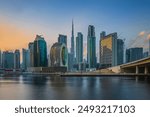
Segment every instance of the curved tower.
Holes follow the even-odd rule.
[[[50,53],[51,66],[54,67],[67,67],[68,65],[68,53],[66,45],[64,43],[60,43],[56,42],[56,44],[55,42],[51,48]]]

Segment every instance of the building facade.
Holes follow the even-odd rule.
[[[20,69],[20,51],[19,50],[15,50],[14,55],[14,69]]]
[[[0,68],[2,68],[2,51],[0,49]]]
[[[28,44],[29,56],[29,67],[33,67],[34,65],[34,44],[35,43],[31,42]]]
[[[75,54],[74,49],[74,24],[72,20],[72,27],[71,40],[71,52],[73,56],[74,59],[75,55],[74,52]],[[73,60],[72,62],[74,62]]]
[[[93,25],[89,25],[88,29],[87,44],[87,61],[89,65],[89,69],[94,68],[96,68],[96,42],[95,31],[95,27]]]
[[[41,35],[36,35],[36,37],[34,41],[34,48],[33,46],[34,50],[34,61],[33,59],[34,63],[34,67],[47,67],[48,62],[47,61],[47,47],[46,42],[43,37],[39,36]]]
[[[117,65],[120,65],[124,63],[124,41],[121,39],[117,39]]]
[[[136,48],[132,48],[126,49],[126,63],[138,60],[143,58],[143,48],[141,47],[134,47]]]
[[[64,43],[67,47],[67,36],[65,35],[59,34],[58,41],[60,43]]]
[[[9,51],[4,51],[2,55],[2,67],[5,69],[14,69],[14,53]]]
[[[63,43],[59,43],[57,42],[53,44],[50,51],[50,55],[51,67],[68,67],[68,51],[66,45]]]
[[[80,32],[77,33],[76,42],[76,62],[79,67],[80,65],[83,61],[83,34]]]
[[[23,47],[22,52],[22,68],[25,72],[29,66],[30,67],[29,63],[30,64],[29,50],[28,49],[24,49]]]
[[[100,35],[100,44],[99,48],[100,46],[99,52],[100,58],[99,56],[100,61],[99,59],[101,66],[101,67],[105,67],[105,68],[118,65],[123,64],[123,60],[124,56],[123,58],[124,50],[124,41],[122,39],[118,39],[117,34],[118,33],[112,33],[108,35],[107,36],[105,32],[102,32]]]

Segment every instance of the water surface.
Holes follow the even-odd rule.
[[[124,100],[130,99],[133,100],[150,99],[150,85],[149,81],[142,80],[136,81],[134,77],[81,77],[53,77],[41,75],[5,75],[0,77],[0,98],[1,100],[5,99],[22,100],[53,100],[55,99],[68,100],[66,99],[73,100]]]

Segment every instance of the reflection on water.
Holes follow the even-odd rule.
[[[16,75],[1,75],[0,78],[0,99],[22,99],[29,100],[27,99],[35,100],[48,99],[46,100],[53,99],[88,99],[105,99],[109,100],[124,99],[150,99],[150,84],[148,80],[140,80],[136,81],[135,78],[123,77],[79,77],[58,77],[54,76],[52,77],[45,75],[20,75],[22,76]]]

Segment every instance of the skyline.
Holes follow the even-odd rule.
[[[150,26],[148,25],[150,22],[150,17],[148,14],[150,10],[149,5],[150,1],[146,0],[103,0],[70,0],[62,0],[47,0],[41,1],[43,0],[25,0],[27,1],[19,0],[0,0],[1,4],[0,5],[0,42],[1,40],[0,46],[2,50],[27,48],[29,42],[34,41],[36,34],[41,34],[45,39],[47,43],[48,49],[49,50],[53,43],[56,42],[59,34],[63,34],[67,35],[68,46],[68,50],[70,51],[71,39],[71,22],[73,18],[74,22],[75,39],[78,31],[83,33],[84,53],[84,57],[86,56],[86,52],[88,25],[93,25],[95,26],[97,49],[99,48],[99,44],[100,34],[101,31],[106,31],[108,35],[108,33],[118,32],[119,38],[126,38],[126,45],[130,45],[127,43],[132,43],[131,39],[132,40],[144,39],[145,40],[138,40],[140,45],[142,41],[145,45],[147,43],[146,39],[150,33]]]

